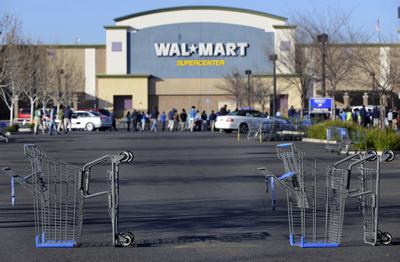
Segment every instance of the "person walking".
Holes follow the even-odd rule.
[[[142,111],[142,115],[141,122],[142,126],[141,127],[141,131],[144,131],[146,128],[147,116],[144,111]]]
[[[137,113],[137,125],[136,127],[137,131],[142,131],[141,126],[141,121],[143,117],[143,116],[139,110]]]
[[[288,116],[290,119],[295,117],[296,115],[296,111],[292,105],[288,111]]]
[[[174,129],[174,112],[175,114],[174,110],[175,111],[173,108],[170,112],[169,110],[168,117],[168,129],[172,132]]]
[[[194,130],[195,121],[196,115],[196,111],[195,106],[192,106],[191,111],[189,113],[189,128],[192,133]]]
[[[214,132],[215,127],[216,115],[214,112],[214,110],[212,110],[209,116],[210,124],[210,125],[211,132]]]
[[[40,107],[36,107],[38,108],[34,111],[34,135],[36,135],[38,130],[38,128],[39,126],[43,134],[45,134],[45,132],[42,120],[43,120],[43,112]]]
[[[154,108],[151,113],[150,116],[151,124],[151,128],[150,130],[154,132],[157,132],[158,130],[157,125],[157,121],[159,113],[159,112],[156,106],[154,106]]]
[[[73,113],[70,107],[71,106],[67,106],[65,110],[64,111],[64,132],[65,134],[71,132],[72,128],[72,115]]]
[[[393,130],[397,130],[397,126],[398,112],[396,108],[394,108],[393,111],[393,127],[392,125]]]
[[[113,131],[118,131],[117,127],[116,126],[116,115],[114,110],[112,110],[110,116],[112,120],[112,125],[110,129],[110,131],[115,130]]]
[[[222,115],[227,115],[228,111],[227,110],[227,105],[225,104],[220,110],[220,115],[221,115],[224,116]]]
[[[186,130],[185,129],[187,118],[187,114],[185,110],[186,109],[182,109],[182,112],[180,114],[181,126],[181,130],[182,132]]]
[[[161,127],[162,125],[162,131],[165,131],[166,124],[166,120],[167,116],[166,117],[165,111],[163,111],[160,117]]]
[[[360,121],[360,125],[364,126],[365,128],[367,125],[367,112],[365,106],[363,105],[359,112]]]
[[[201,131],[207,131],[208,127],[207,119],[207,115],[205,111],[203,111],[201,115],[201,121],[202,119],[201,127]]]
[[[137,123],[138,117],[138,113],[134,108],[134,110],[131,115],[132,121],[132,127],[134,131],[137,131]]]
[[[177,111],[178,110],[174,110],[174,131],[178,131],[179,127],[179,124],[180,120],[179,115]]]
[[[128,111],[126,115],[125,119],[127,126],[127,131],[130,132],[130,128],[131,122],[132,120],[130,111]]]
[[[390,107],[388,114],[387,112],[387,117],[388,127],[389,129],[392,128],[393,120],[393,112],[391,108]]]
[[[63,107],[61,105],[57,113],[57,118],[59,122],[58,121],[57,133],[60,133],[61,129],[65,132],[64,117],[65,119]]]
[[[347,108],[346,113],[346,120],[347,122],[351,122],[352,120],[352,113],[350,108]]]
[[[53,105],[50,111],[50,121],[48,134],[52,136],[54,131],[57,135],[56,123],[55,120],[56,120],[57,112],[57,108]]]

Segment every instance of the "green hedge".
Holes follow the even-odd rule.
[[[308,128],[306,133],[307,137],[311,138],[320,139],[326,139],[326,129],[333,126],[342,127],[347,128],[351,134],[357,131],[361,132],[365,131],[366,137],[366,145],[362,144],[355,145],[356,149],[363,150],[366,146],[366,148],[381,151],[387,149],[395,150],[396,151],[400,151],[400,135],[393,130],[383,130],[376,128],[364,128],[352,122],[332,121],[325,121],[325,122],[318,124],[312,126]]]
[[[9,126],[5,128],[5,132],[17,132],[19,128],[19,126],[15,124],[10,126]]]

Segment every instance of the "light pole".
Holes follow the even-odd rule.
[[[373,72],[371,72],[370,75],[372,78],[372,84],[373,100],[373,105],[375,105],[376,95],[375,80],[375,73]]]
[[[56,102],[58,102],[58,106],[59,108],[61,97],[61,75],[64,74],[64,70],[63,69],[59,69],[58,72],[58,95],[57,93],[58,97],[57,96],[58,101]]]
[[[248,106],[250,107],[252,106],[251,102],[252,102],[251,100],[252,92],[251,88],[250,79],[252,72],[249,68],[248,70],[245,70],[245,74],[247,75],[248,81],[247,80],[248,84]]]
[[[273,67],[273,99],[272,108],[272,112],[271,112],[274,117],[276,116],[277,108],[277,99],[276,82],[276,62],[278,58],[277,54],[271,54],[270,56],[269,54],[269,59],[272,63]]]
[[[236,96],[236,108],[238,111],[239,107],[239,95],[240,97],[239,91],[240,93],[239,86],[239,82],[238,84],[239,77],[239,73],[237,72],[234,73],[235,80]]]
[[[328,35],[325,33],[321,33],[323,34],[317,35],[317,39],[319,43],[321,46],[321,87],[322,97],[325,97],[326,95],[326,86],[325,82],[326,74],[325,69],[326,49],[326,45],[328,41]]]

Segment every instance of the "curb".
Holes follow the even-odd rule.
[[[302,142],[317,143],[322,143],[326,144],[327,142],[327,140],[322,139],[306,138],[302,138]],[[336,144],[338,142],[334,141],[331,141],[328,143],[332,144]]]

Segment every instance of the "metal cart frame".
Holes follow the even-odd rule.
[[[123,233],[119,233],[118,229],[119,209],[119,166],[122,163],[128,163],[133,161],[133,153],[126,151],[122,152],[118,155],[107,155],[88,163],[82,168],[63,162],[51,160],[47,158],[45,153],[32,144],[25,144],[24,149],[25,157],[30,161],[32,169],[32,173],[26,176],[19,176],[11,169],[7,167],[1,170],[11,177],[11,202],[14,207],[15,199],[14,183],[17,182],[34,194],[34,207],[36,239],[36,247],[75,247],[79,245],[82,228],[83,212],[83,200],[102,195],[108,195],[108,207],[112,225],[112,240],[114,246],[134,246],[134,236],[131,232]],[[111,169],[107,170],[108,180],[108,190],[95,193],[89,193],[90,177],[94,166],[111,162]]]

